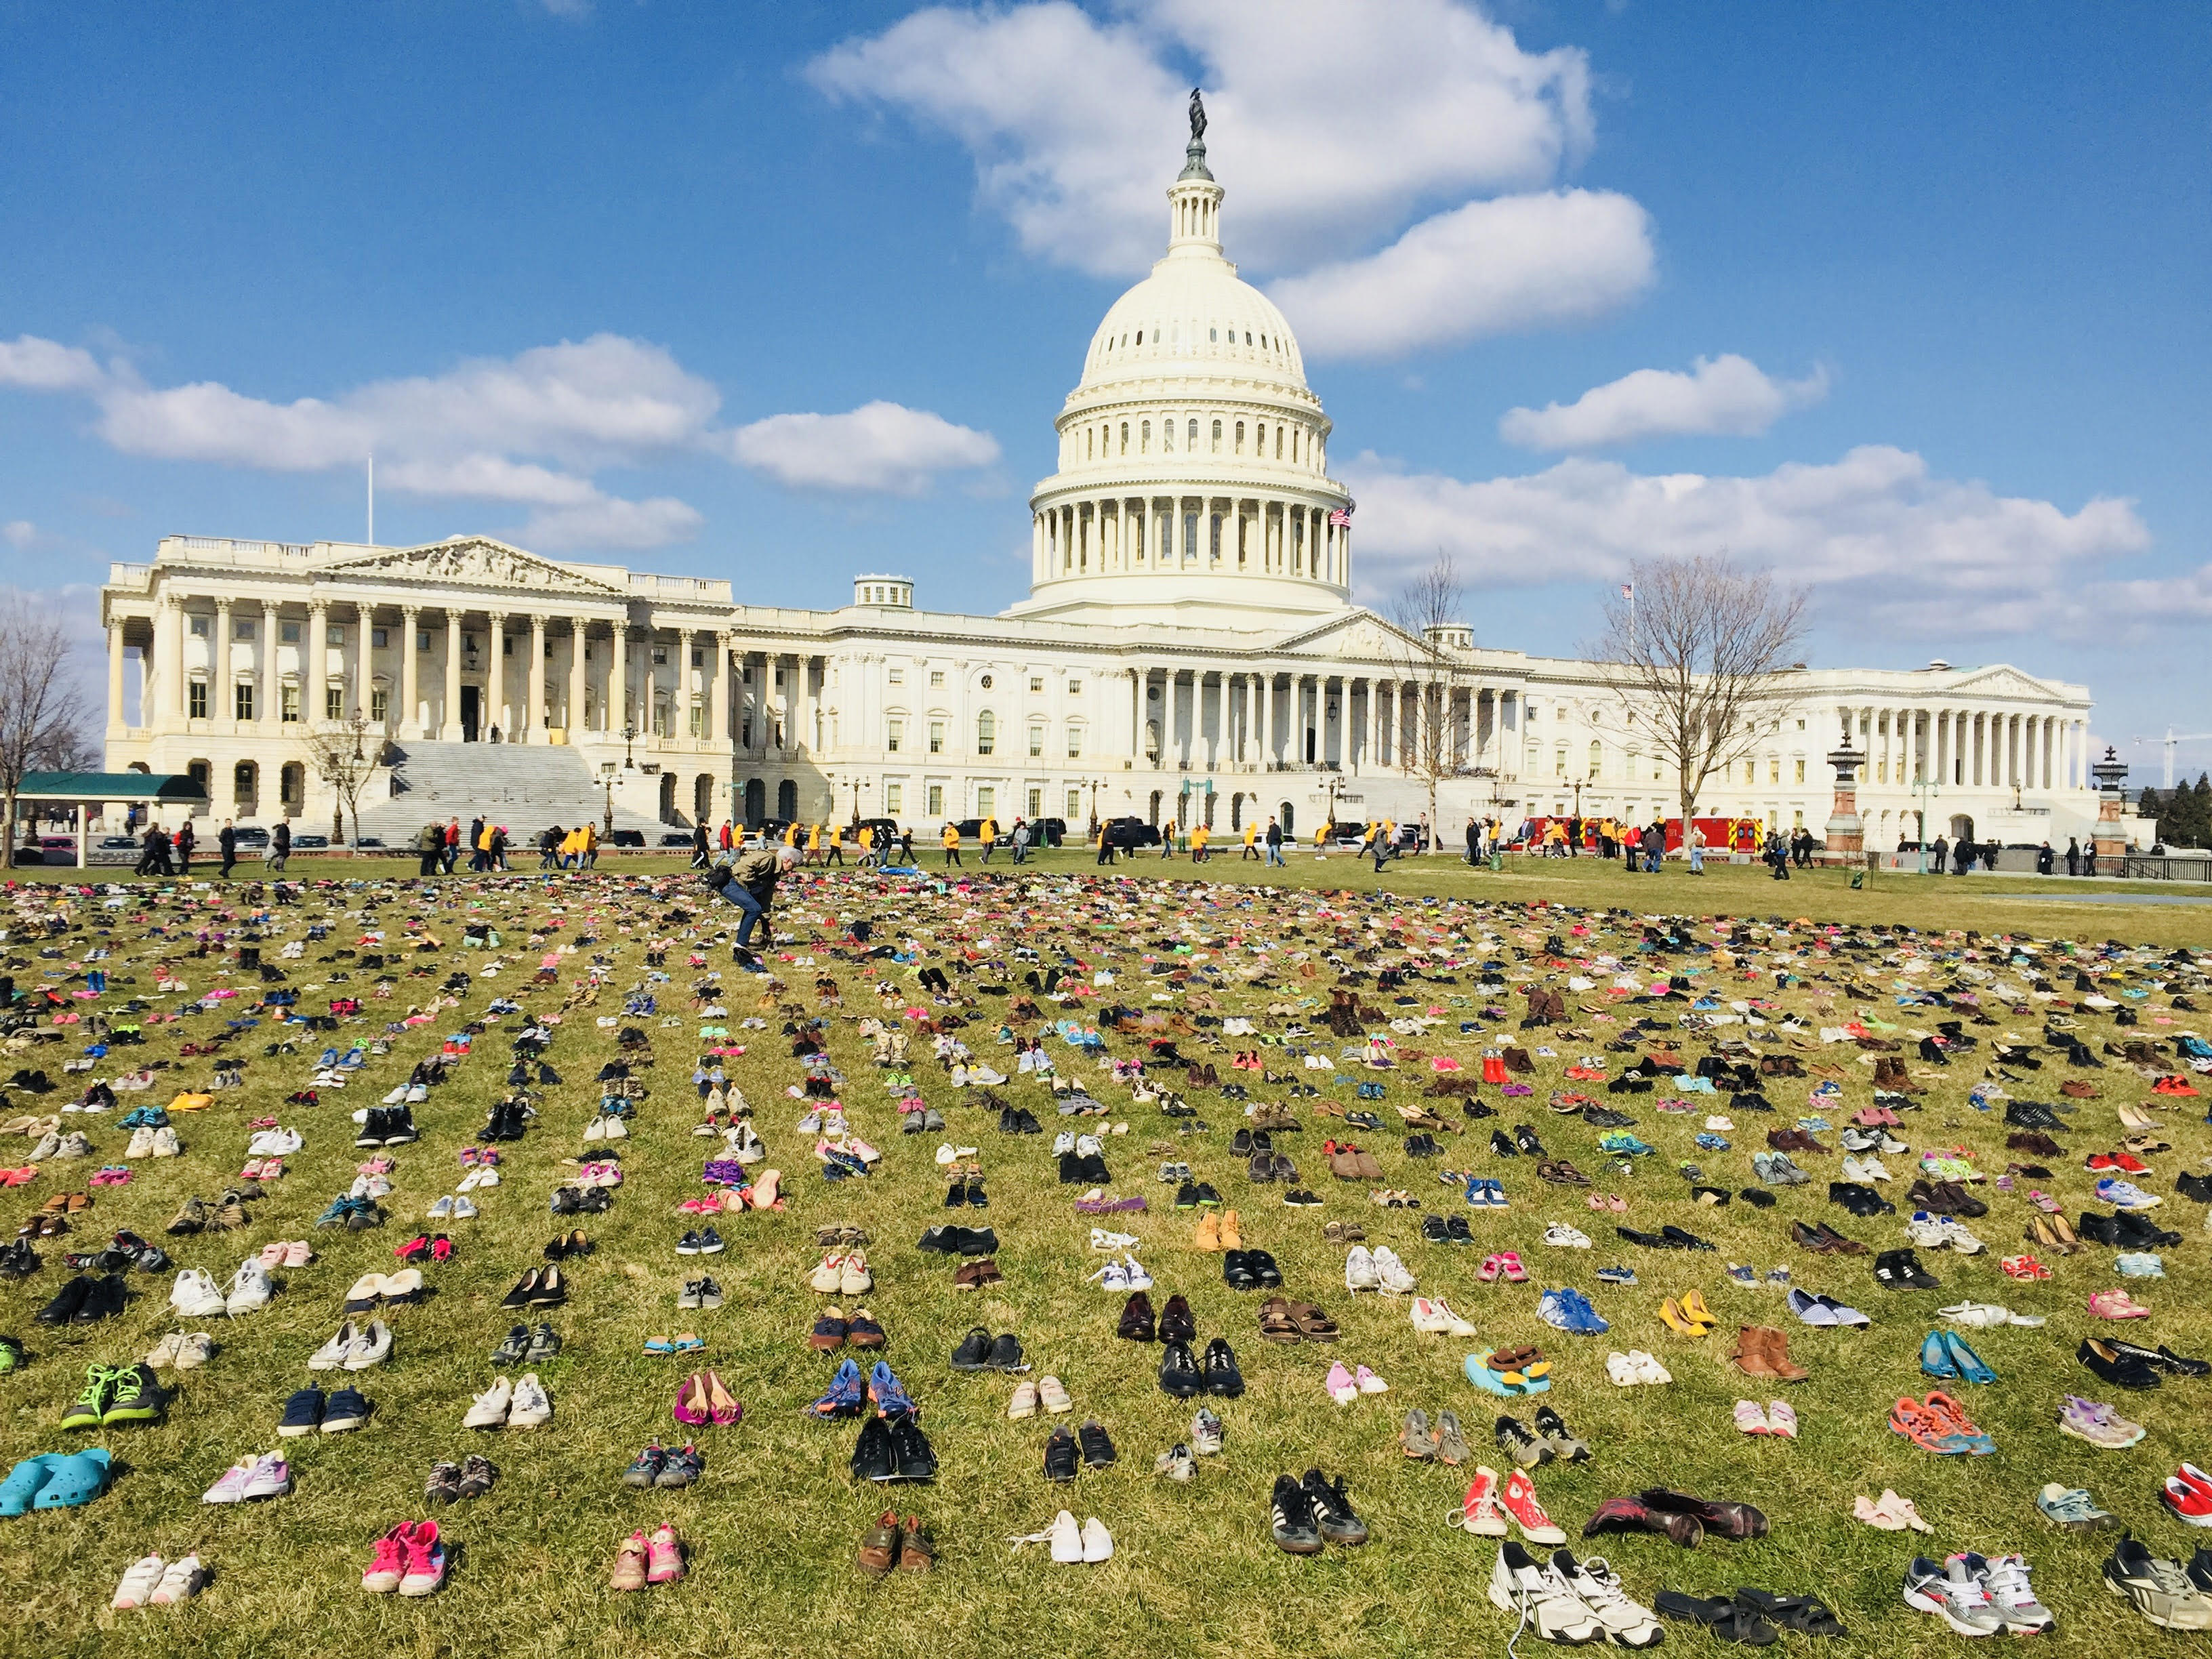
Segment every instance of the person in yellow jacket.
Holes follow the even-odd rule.
[[[989,863],[1000,832],[995,817],[986,815],[979,826],[979,842],[981,850],[981,862],[986,866]]]
[[[811,864],[819,863],[821,857],[821,824],[809,825],[804,862]]]
[[[858,866],[863,869],[875,867],[878,862],[875,852],[875,832],[872,825],[863,825],[859,832],[857,841],[860,854]]]
[[[787,847],[796,848],[799,823],[795,820],[787,824],[782,837],[782,844]]]
[[[1190,837],[1193,863],[1203,863],[1206,860],[1208,845],[1212,833],[1209,826],[1201,823],[1193,828]]]
[[[1242,856],[1240,861],[1253,860],[1260,857],[1256,848],[1256,840],[1259,830],[1257,818],[1248,822],[1243,831]]]
[[[826,865],[833,862],[842,867],[845,862],[842,851],[842,824],[833,823],[829,826],[828,844],[821,861]]]
[[[942,857],[945,866],[964,866],[961,854],[961,838],[957,825],[948,820],[944,826],[941,837]]]
[[[573,869],[580,867],[585,832],[581,825],[569,830],[562,836],[559,848],[559,860],[561,867]]]
[[[580,864],[583,868],[595,868],[597,855],[601,843],[599,833],[589,823],[581,826],[583,839]]]

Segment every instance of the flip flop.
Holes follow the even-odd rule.
[[[1754,1588],[1738,1588],[1734,1594],[1736,1605],[1747,1608],[1780,1630],[1828,1638],[1841,1638],[1845,1629],[1826,1603],[1811,1595],[1784,1595]]]
[[[1711,1630],[1717,1638],[1757,1646],[1771,1645],[1778,1640],[1778,1632],[1756,1610],[1726,1600],[1705,1600],[1681,1592],[1662,1589],[1654,1597],[1653,1607],[1662,1617],[1699,1624]]]

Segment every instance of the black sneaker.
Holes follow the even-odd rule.
[[[872,1415],[864,1421],[851,1456],[851,1471],[856,1479],[881,1482],[893,1479],[896,1467],[890,1429],[884,1419]]]
[[[1366,1541],[1370,1532],[1365,1522],[1358,1517],[1350,1504],[1342,1476],[1331,1484],[1317,1468],[1308,1470],[1302,1486],[1316,1528],[1323,1539],[1344,1546],[1359,1546]]]
[[[698,1234],[698,1253],[703,1255],[720,1253],[726,1247],[724,1240],[716,1229],[710,1224]]]
[[[110,1273],[94,1281],[83,1304],[72,1316],[73,1323],[88,1323],[119,1316],[125,1311],[127,1297],[125,1280],[119,1273]]]
[[[968,1201],[968,1186],[965,1181],[956,1181],[950,1184],[942,1203],[942,1207],[953,1208],[964,1206]]]
[[[1053,1430],[1044,1447],[1042,1464],[1044,1476],[1048,1481],[1061,1482],[1072,1481],[1076,1477],[1079,1463],[1075,1438],[1063,1425]]]
[[[695,1231],[686,1231],[675,1245],[675,1250],[678,1255],[694,1255],[701,1253],[701,1242],[699,1234]]]
[[[491,1362],[495,1370],[507,1370],[521,1365],[529,1348],[532,1334],[525,1326],[519,1324],[511,1328],[505,1340],[491,1356]]]
[[[1078,1437],[1085,1465],[1094,1469],[1109,1467],[1116,1461],[1116,1454],[1107,1431],[1096,1419],[1088,1419],[1079,1429]]]
[[[1490,1144],[1493,1153],[1503,1158],[1518,1157],[1518,1150],[1501,1128],[1492,1132]]]
[[[1527,1124],[1520,1124],[1514,1127],[1513,1138],[1515,1144],[1522,1154],[1539,1158],[1545,1156],[1545,1150],[1532,1127]]]
[[[1312,1504],[1305,1489],[1291,1477],[1285,1474],[1277,1478],[1271,1499],[1271,1529],[1273,1543],[1286,1553],[1304,1555],[1318,1554],[1324,1547],[1315,1522]]]
[[[1024,1372],[1030,1369],[1018,1340],[1011,1333],[1000,1334],[991,1344],[986,1368],[1004,1372]]]
[[[1465,1217],[1455,1214],[1446,1219],[1447,1232],[1450,1242],[1456,1244],[1470,1244],[1474,1242],[1471,1228]]]
[[[388,1109],[382,1108],[370,1108],[354,1144],[358,1147],[376,1147],[384,1145],[386,1124],[390,1115]]]
[[[522,1362],[534,1367],[544,1364],[556,1357],[562,1351],[562,1340],[548,1324],[541,1322],[530,1335]]]
[[[1555,1410],[1547,1404],[1537,1409],[1534,1420],[1536,1431],[1547,1440],[1556,1455],[1575,1462],[1589,1461],[1594,1454],[1588,1443],[1572,1433]]]
[[[461,1467],[458,1493],[461,1498],[472,1498],[486,1495],[498,1480],[498,1469],[489,1460],[479,1455],[471,1455],[465,1460]]]
[[[1443,1217],[1431,1213],[1424,1216],[1420,1227],[1421,1236],[1425,1242],[1440,1244],[1450,1243],[1449,1225]]]
[[[1672,1248],[1687,1249],[1711,1251],[1716,1248],[1713,1244],[1670,1223],[1662,1228],[1661,1236]]]
[[[1187,1344],[1181,1340],[1167,1343],[1158,1370],[1158,1382],[1163,1391],[1179,1400],[1194,1397],[1204,1389],[1205,1379]]]
[[[1239,1397],[1244,1389],[1244,1382],[1233,1351],[1224,1339],[1218,1337],[1208,1343],[1203,1362],[1206,1390],[1208,1394],[1226,1398]]]
[[[966,1371],[978,1371],[991,1368],[992,1334],[981,1327],[970,1328],[953,1351],[950,1362],[952,1370]]]
[[[901,1413],[889,1420],[894,1474],[892,1478],[902,1481],[926,1481],[933,1480],[938,1471],[938,1460],[914,1413]]]
[[[1536,1468],[1552,1461],[1555,1454],[1547,1441],[1540,1437],[1517,1419],[1510,1415],[1501,1415],[1495,1420],[1494,1438],[1500,1449],[1511,1460],[1523,1468]]]
[[[1283,1279],[1279,1267],[1272,1255],[1263,1250],[1246,1251],[1246,1266],[1255,1279],[1260,1288],[1276,1289],[1282,1285]]]
[[[291,1438],[313,1433],[322,1424],[325,1396],[320,1389],[311,1387],[295,1392],[287,1401],[276,1431],[279,1436]]]

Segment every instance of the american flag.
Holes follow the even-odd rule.
[[[1333,526],[1340,528],[1346,528],[1350,526],[1352,515],[1352,508],[1348,506],[1333,511],[1328,516],[1328,523]]]

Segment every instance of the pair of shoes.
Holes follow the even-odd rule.
[[[1017,1550],[1029,1543],[1048,1543],[1052,1562],[1060,1565],[1097,1565],[1110,1559],[1115,1550],[1110,1533],[1101,1521],[1093,1516],[1079,1526],[1071,1512],[1062,1510],[1045,1530],[1010,1540]]]
[[[1617,1386],[1662,1385],[1673,1382],[1672,1375],[1652,1354],[1642,1350],[1631,1350],[1625,1353],[1617,1352],[1607,1355],[1607,1368],[1608,1379]]]
[[[361,1370],[380,1363],[389,1357],[392,1345],[392,1329],[380,1320],[374,1320],[357,1328],[350,1320],[343,1322],[336,1334],[308,1357],[307,1366],[312,1370],[338,1369]]]
[[[1353,1547],[1367,1542],[1370,1528],[1352,1507],[1342,1474],[1332,1481],[1317,1468],[1309,1469],[1302,1480],[1285,1474],[1278,1476],[1271,1497],[1270,1532],[1276,1547],[1288,1553],[1305,1555],[1319,1554],[1327,1542]]]
[[[415,1522],[402,1522],[383,1534],[375,1544],[369,1566],[363,1572],[361,1583],[365,1592],[417,1596],[431,1595],[443,1584],[446,1574],[446,1553],[437,1522],[427,1520]]]
[[[231,1467],[203,1496],[203,1503],[220,1504],[233,1504],[284,1495],[291,1489],[288,1462],[280,1453],[273,1452],[246,1458]]]
[[[1740,1399],[1735,1404],[1733,1419],[1739,1431],[1749,1436],[1778,1437],[1794,1439],[1797,1437],[1798,1423],[1795,1410],[1786,1402],[1779,1400],[1769,1401],[1764,1409],[1755,1401]]]
[[[2054,1524],[2068,1531],[2086,1532],[2108,1528],[2124,1528],[2125,1524],[2118,1516],[2096,1505],[2087,1488],[2068,1488],[2055,1481],[2045,1485],[2035,1499],[2039,1511]]]
[[[1905,1571],[1901,1596],[1907,1606],[1935,1615],[1956,1633],[1971,1638],[2002,1632],[2017,1635],[2043,1634],[2055,1628],[2055,1617],[2033,1593],[2025,1558],[2014,1553],[1990,1559],[1971,1552],[1951,1554],[1941,1565],[1926,1557],[1916,1557]]]
[[[1934,1528],[1920,1516],[1911,1500],[1885,1488],[1878,1499],[1870,1500],[1861,1495],[1855,1497],[1853,1513],[1856,1519],[1881,1530],[1899,1531],[1909,1529],[1931,1534]]]
[[[459,1465],[444,1460],[434,1464],[425,1486],[425,1499],[449,1504],[459,1500],[483,1496],[490,1491],[499,1477],[496,1467],[482,1455],[471,1454]]]
[[[1081,1466],[1100,1470],[1117,1462],[1117,1455],[1105,1428],[1094,1418],[1086,1419],[1073,1434],[1065,1425],[1055,1427],[1046,1442],[1042,1460],[1045,1479],[1060,1483],[1074,1480],[1080,1460]]]
[[[1434,1460],[1450,1467],[1457,1467],[1471,1455],[1455,1413],[1449,1411],[1440,1412],[1432,1428],[1427,1413],[1418,1407],[1408,1410],[1399,1437],[1404,1455],[1417,1461]]]
[[[21,1460],[0,1482],[0,1516],[21,1516],[28,1510],[80,1506],[89,1503],[106,1491],[112,1477],[110,1452],[96,1446],[74,1454],[40,1454]]]
[[[621,1478],[625,1485],[640,1488],[676,1488],[692,1485],[704,1473],[704,1456],[690,1443],[673,1450],[663,1447],[657,1439],[651,1442],[628,1467]]]
[[[902,1525],[896,1510],[886,1510],[879,1516],[875,1526],[864,1534],[856,1556],[856,1564],[862,1571],[878,1577],[894,1570],[915,1572],[928,1571],[934,1566],[934,1544],[916,1516],[908,1515]]]
[[[2124,1533],[2102,1569],[2106,1587],[2127,1600],[2141,1617],[2158,1628],[2197,1632],[2212,1631],[2212,1555],[2200,1548],[2189,1563],[2153,1557],[2144,1545]]]
[[[850,1467],[855,1478],[879,1483],[933,1481],[938,1471],[938,1460],[911,1407],[879,1415],[871,1414],[863,1424],[851,1456]]]
[[[73,1403],[64,1409],[59,1425],[65,1429],[82,1429],[153,1420],[161,1413],[167,1397],[151,1365],[142,1362],[120,1368],[94,1364],[86,1368],[87,1384]]]
[[[616,1591],[635,1591],[681,1580],[685,1572],[682,1547],[672,1527],[664,1524],[649,1534],[636,1531],[618,1547],[616,1563],[610,1575],[609,1588]]]
[[[132,1610],[149,1605],[170,1605],[190,1600],[204,1586],[210,1577],[198,1556],[194,1553],[168,1562],[155,1553],[140,1559],[125,1570],[109,1604],[115,1610]]]
[[[473,1403],[463,1417],[463,1426],[472,1428],[526,1428],[541,1425],[551,1418],[552,1406],[550,1396],[535,1372],[529,1372],[514,1380],[498,1375],[490,1389],[473,1397]]]

